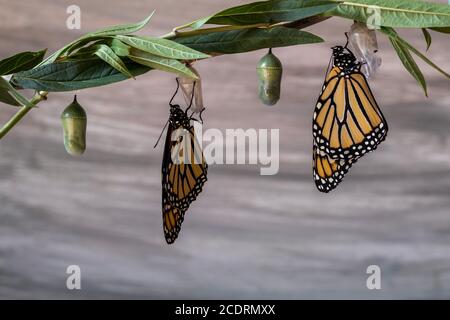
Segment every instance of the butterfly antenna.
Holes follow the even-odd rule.
[[[160,140],[168,124],[170,119],[168,119],[162,130],[156,143],[154,146],[155,149],[159,143]]]
[[[203,112],[207,109],[205,108],[204,108],[200,111],[199,118],[200,120],[203,125],[203,120],[202,116]]]
[[[349,37],[348,32],[345,32],[346,39],[347,39],[346,43],[344,47],[345,49],[349,49],[346,47],[348,47],[349,41]]]
[[[166,122],[157,141],[155,145],[154,144],[154,148],[156,148],[167,126],[170,120],[170,117]],[[172,106],[172,103],[174,99],[178,92],[180,84],[178,78],[176,78],[177,86],[176,90],[174,94],[169,102],[169,105]]]
[[[172,103],[174,99],[178,92],[180,85],[178,78],[176,78],[177,86],[176,90],[169,103],[170,106],[172,106]]]

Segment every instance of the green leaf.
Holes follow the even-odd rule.
[[[426,28],[422,28],[422,32],[424,36],[427,46],[426,50],[428,51],[430,47],[432,42],[432,38],[430,34]]]
[[[404,66],[409,72],[417,81],[424,90],[426,96],[428,96],[427,90],[426,81],[423,75],[418,66],[415,62],[409,51],[398,42],[393,39],[390,39],[392,44]]]
[[[394,27],[415,28],[450,27],[450,6],[445,4],[433,3],[416,0],[349,0],[341,3],[333,10],[326,14],[335,15],[365,23],[369,25]]]
[[[82,37],[68,44],[62,48],[52,54],[39,64],[38,67],[51,63],[53,63],[58,60],[61,56],[63,56],[67,55],[80,48],[90,43],[91,42],[99,39],[99,37]]]
[[[96,50],[94,54],[114,68],[119,71],[126,76],[130,78],[134,78],[134,77],[127,68],[123,61],[118,57],[112,49],[106,45],[102,44],[100,44],[95,46]]]
[[[21,106],[21,105],[14,97],[11,93],[12,90],[15,90],[7,80],[1,76],[0,77],[0,102],[15,106]]]
[[[59,57],[65,54],[72,52],[77,49],[87,44],[92,41],[100,39],[107,36],[112,36],[116,35],[132,33],[136,32],[140,30],[149,22],[155,11],[153,11],[151,15],[144,20],[136,24],[123,25],[111,27],[93,32],[86,35],[68,44],[51,55],[38,65],[39,66],[55,62]]]
[[[45,59],[39,64],[38,63],[37,67],[50,63],[54,62],[57,58],[65,52],[71,45],[75,43],[76,42],[72,42],[55,52]]]
[[[95,58],[94,57],[97,50],[97,45],[104,44],[102,40],[98,41],[94,42],[88,46],[79,49],[75,52],[69,54],[69,53],[63,57],[59,57],[57,61],[58,62],[68,61],[75,60],[83,60]]]
[[[405,40],[399,36],[397,32],[394,29],[386,27],[384,27],[380,30],[389,36],[389,37],[394,39],[399,43],[405,48],[409,49],[411,51],[428,64],[446,77],[450,79],[450,74],[449,74],[435,64],[424,55],[418,50]]]
[[[131,34],[140,30],[148,24],[153,15],[155,11],[153,11],[150,16],[149,16],[144,20],[138,23],[134,24],[121,25],[117,26],[110,27],[97,31],[87,34],[79,39],[73,43],[66,49],[64,53],[69,54],[74,51],[94,41],[108,37],[119,35]]]
[[[439,28],[431,28],[431,30],[442,33],[449,34],[450,34],[450,27],[441,27],[443,28],[437,27]]]
[[[220,12],[214,15],[197,20],[188,26],[194,29],[198,29],[205,24],[234,25],[269,24],[303,19],[309,17],[320,14],[337,7],[337,3],[330,1],[304,0],[276,0],[272,1],[263,1],[251,3],[227,9]]]
[[[209,55],[197,51],[183,45],[177,43],[173,41],[165,39],[154,38],[150,38],[131,36],[124,36],[118,35],[116,38],[124,43],[141,50],[151,54],[166,58],[172,59],[183,60],[192,60],[208,58]]]
[[[89,48],[100,42],[104,40],[104,38],[100,36],[93,36],[89,37],[81,38],[65,50],[64,54],[59,56],[70,56],[74,54],[75,53],[80,53],[84,51],[89,51]],[[59,58],[56,60],[60,60]]]
[[[75,54],[63,59],[64,60],[60,60],[57,62],[77,61],[80,61],[92,59],[95,55],[95,50],[91,52],[79,53]]]
[[[130,53],[129,58],[137,63],[141,64],[145,66],[160,70],[187,76],[192,78],[197,79],[197,76],[188,68],[182,63],[176,60],[161,57],[142,51],[138,49],[131,49]]]
[[[146,26],[148,24],[155,12],[154,10],[147,18],[140,22],[135,24],[130,24],[114,26],[110,27],[90,33],[85,37],[100,36],[107,36],[122,35],[134,33],[140,30]]]
[[[11,80],[14,85],[23,88],[50,91],[48,92],[70,91],[105,85],[128,79],[126,76],[108,64],[97,58],[81,61],[73,61],[47,64],[30,70],[15,74]],[[126,65],[131,74],[137,76],[149,71],[151,69],[129,61]]]
[[[114,39],[109,39],[104,42],[120,57],[125,57],[129,55],[130,51],[130,46],[127,45],[120,41],[120,40],[113,38]]]
[[[266,48],[271,48],[296,45],[301,44],[316,43],[323,42],[323,39],[310,33],[291,28],[281,27],[275,27],[267,29],[254,28],[250,29],[227,31],[194,36],[177,38],[176,41],[199,51],[214,53],[218,53],[229,54],[245,52]]]
[[[0,76],[0,90],[2,90],[7,91],[12,98],[21,106],[36,107],[32,103],[17,91],[7,80]]]
[[[0,101],[7,104],[14,106],[19,106],[23,105],[19,102],[25,102],[21,100],[23,99],[16,99],[18,93],[17,92],[10,84],[6,79],[0,76]]]
[[[450,74],[449,74],[435,64],[419,51],[411,45],[402,39],[399,41],[406,47],[420,58],[429,65],[435,69],[446,77],[450,79]]]
[[[0,102],[14,106],[20,106],[20,102],[19,104],[11,95],[8,90],[4,89],[5,88],[0,88]]]
[[[42,61],[45,55],[46,49],[41,51],[33,52],[22,52],[0,61],[0,75],[6,75],[30,69],[34,67]]]
[[[9,91],[9,90],[11,86],[10,84],[4,77],[0,76],[0,89],[5,89]]]
[[[407,70],[416,80],[423,89],[426,96],[428,96],[427,89],[426,81],[423,75],[418,66],[411,55],[407,47],[405,47],[399,40],[392,36],[388,36],[401,61]],[[383,29],[382,30],[384,33]]]

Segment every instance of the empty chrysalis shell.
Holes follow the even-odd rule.
[[[381,65],[381,58],[377,54],[378,49],[378,45],[375,30],[371,30],[364,24],[359,22],[355,22],[352,26],[348,35],[349,44],[353,52],[358,59],[360,61],[364,63],[362,66],[361,71],[369,78],[373,76]]]
[[[65,108],[61,116],[62,123],[64,134],[64,145],[66,150],[69,154],[74,156],[83,154],[86,148],[86,137],[87,117],[86,113],[82,107],[77,101],[77,97],[75,95],[73,102],[69,106]]]
[[[276,104],[280,98],[281,84],[283,68],[280,60],[273,54],[271,48],[268,53],[258,61],[257,70],[259,85],[259,97],[262,102],[266,105],[271,106]]]
[[[193,79],[189,77],[178,77],[179,82],[182,90],[186,105],[189,105],[192,97],[192,92],[194,89],[194,96],[192,105],[190,111],[196,113],[200,113],[204,109],[202,91],[202,87],[201,78],[198,72],[195,68],[190,65],[186,66],[199,78],[197,79]]]

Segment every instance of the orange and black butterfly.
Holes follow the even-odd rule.
[[[207,180],[207,171],[208,167],[198,142],[192,122],[197,120],[187,114],[192,103],[184,111],[179,105],[171,104],[179,89],[179,83],[177,78],[177,90],[169,103],[170,107],[170,114],[162,164],[162,204],[163,226],[165,238],[168,244],[172,243],[176,240],[181,229],[185,214],[191,204],[202,191],[204,184]]]
[[[336,187],[353,164],[363,155],[376,149],[381,142],[385,140],[388,129],[387,123],[371,91],[364,75],[360,70],[362,65],[345,45],[345,47],[339,46],[333,47],[332,62],[313,114],[314,161],[313,165],[314,177],[318,189],[323,192],[329,192]]]

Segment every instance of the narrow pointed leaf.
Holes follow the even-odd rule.
[[[449,74],[439,67],[434,63],[418,50],[405,40],[399,36],[397,32],[394,29],[386,27],[382,27],[381,31],[388,35],[391,38],[395,39],[395,41],[399,43],[405,48],[411,51],[425,62],[442,74],[446,77],[450,79],[450,74]]]
[[[19,106],[22,106],[35,107],[32,103],[17,91],[7,80],[2,77],[0,77],[0,90],[7,91],[12,98],[17,102]],[[8,100],[8,98],[5,99]]]
[[[4,89],[5,88],[0,88],[0,102],[10,105],[15,106],[20,106],[20,102],[19,104],[11,95],[8,90]]]
[[[450,27],[441,27],[443,28],[438,27],[436,28],[431,28],[431,30],[442,33],[449,34],[450,34]]]
[[[130,55],[128,57],[135,62],[143,65],[149,67],[163,71],[174,73],[187,76],[192,78],[197,79],[197,76],[188,68],[182,63],[176,60],[161,57],[139,50],[135,49],[131,49]]]
[[[151,54],[166,58],[172,59],[183,60],[192,60],[208,58],[209,55],[202,53],[180,44],[170,40],[165,39],[140,37],[124,36],[119,36],[115,37],[124,43],[129,45],[133,47]]]
[[[432,38],[430,34],[426,28],[422,28],[422,32],[424,36],[427,46],[426,50],[428,51],[432,43]]]
[[[87,37],[96,36],[107,36],[122,35],[134,33],[140,30],[146,26],[148,24],[155,12],[154,10],[147,18],[140,22],[135,24],[131,24],[121,25],[111,27],[96,31],[88,34]]]
[[[327,14],[339,16],[376,26],[402,27],[407,28],[421,28],[444,27],[450,27],[450,6],[446,4],[435,3],[416,0],[351,0],[344,1]]]
[[[0,102],[14,106],[21,106],[21,104],[11,95],[10,90],[14,90],[8,81],[8,80],[1,76],[0,77]]]
[[[30,70],[15,74],[11,80],[13,84],[19,87],[38,90],[43,90],[51,92],[64,91],[70,91],[99,86],[110,84],[128,79],[128,77],[98,58],[81,61],[73,61],[47,64]],[[126,65],[131,74],[137,76],[149,71],[149,68],[132,62],[127,62]]]
[[[304,44],[323,42],[323,39],[308,32],[302,31],[296,29],[283,27],[275,27],[268,29],[264,29],[256,28],[213,33],[195,36],[177,38],[176,41],[199,51],[206,52],[213,54],[216,53],[229,54],[245,52],[266,48],[271,48]]]
[[[117,70],[119,71],[126,76],[130,78],[134,78],[134,77],[127,68],[123,61],[118,57],[112,49],[106,45],[102,44],[100,44],[95,46],[96,49],[95,54],[96,55],[101,59]]]
[[[55,62],[59,57],[67,53],[73,52],[73,51],[90,42],[106,36],[111,36],[125,34],[130,34],[136,32],[140,30],[148,24],[153,15],[155,11],[154,11],[147,18],[140,22],[135,24],[123,25],[111,27],[93,32],[86,35],[68,44],[51,55],[39,64],[39,66]]]
[[[233,25],[269,24],[272,24],[281,22],[298,20],[302,19],[323,13],[337,7],[337,3],[330,1],[304,0],[276,0],[274,1],[263,1],[251,3],[227,9],[220,12],[214,15],[200,19],[189,25],[192,29],[197,29],[201,27],[205,24]]]
[[[52,63],[60,56],[66,52],[69,47],[75,43],[73,42],[72,42],[52,54],[45,59],[40,63],[36,66],[38,67],[47,64]]]
[[[104,44],[101,39],[98,41],[94,42],[90,45],[79,49],[75,52],[73,52],[69,54],[69,52],[67,52],[67,56],[62,57],[58,58],[58,62],[64,61],[75,60],[83,60],[90,59],[94,58],[95,54],[98,49],[97,45]]]
[[[450,79],[450,74],[446,72],[435,64],[419,51],[411,45],[405,41],[401,41],[406,47],[420,58],[425,62],[442,74],[446,77]]]
[[[0,62],[0,75],[6,75],[11,74],[22,71],[31,69],[40,63],[43,59],[45,55],[46,49],[41,51],[33,52],[23,52],[2,60]]]
[[[3,77],[0,76],[0,89],[2,89],[9,90],[11,86],[9,82]]]
[[[54,53],[48,57],[37,66],[40,66],[55,62],[61,58],[62,57],[67,57],[67,56],[72,54],[74,51],[84,49],[83,47],[87,45],[92,42],[96,41],[103,38],[100,36],[85,36],[83,37],[78,39],[68,44]]]
[[[105,43],[120,57],[125,57],[129,55],[130,51],[130,46],[127,45],[120,41],[120,40],[114,38],[112,39],[106,40]]]
[[[428,96],[427,89],[426,81],[421,71],[411,55],[408,49],[400,42],[394,37],[389,37],[390,40],[400,59],[402,63],[407,70],[416,80],[423,89],[426,96]]]

